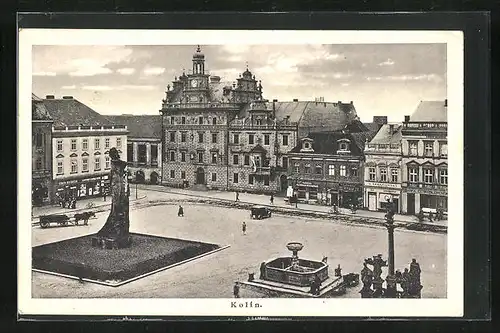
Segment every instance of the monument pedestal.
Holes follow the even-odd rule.
[[[131,244],[132,240],[130,236],[115,239],[103,236],[92,236],[91,241],[91,243],[92,247],[96,247],[104,249],[117,249],[129,247]]]

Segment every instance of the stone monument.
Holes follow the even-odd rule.
[[[111,148],[109,154],[111,161],[111,192],[112,200],[110,213],[105,224],[91,239],[91,243],[93,247],[98,247],[104,249],[113,249],[124,248],[130,246],[131,240],[129,229],[129,203],[127,177],[127,163],[121,160],[118,152],[116,148]]]

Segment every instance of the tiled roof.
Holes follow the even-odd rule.
[[[445,101],[421,101],[417,108],[411,116],[410,118],[410,122],[428,122],[426,121],[435,122],[447,122],[447,108],[445,105]]]
[[[368,130],[373,132],[377,132],[379,129],[379,127],[380,125],[376,123],[372,122],[368,123],[363,123]]]
[[[87,126],[108,125],[112,124],[104,117],[86,105],[73,98],[71,99],[44,99],[43,103],[52,119],[54,120],[54,126],[72,126],[83,125]]]
[[[384,124],[369,143],[374,144],[393,144],[400,143],[402,135],[401,134],[402,125],[401,124]],[[391,125],[393,126],[393,131],[391,134],[390,128],[391,130]]]
[[[34,99],[33,96],[35,95],[32,95],[32,120],[52,120],[52,119],[45,106],[39,99]]]
[[[112,123],[118,125],[126,125],[129,132],[128,137],[131,138],[152,138],[161,139],[162,120],[160,115],[111,115],[105,117]]]
[[[350,149],[351,152],[350,155],[361,156],[364,148],[359,146],[360,136],[358,135],[364,132],[358,133],[352,133],[332,132],[329,133],[325,132],[319,133],[310,133],[307,138],[313,139],[313,147],[314,153],[319,154],[336,154],[339,147],[337,141],[344,138],[349,140],[351,142]],[[301,141],[298,145],[291,150],[291,153],[299,153],[302,147]]]

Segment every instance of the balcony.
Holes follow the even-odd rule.
[[[50,170],[46,169],[42,169],[40,170],[32,170],[32,178],[41,178],[50,177],[51,175],[51,174]]]
[[[163,100],[162,109],[197,109],[204,108],[202,109],[211,108],[236,109],[240,106],[236,103],[232,103],[210,102],[190,102],[182,103],[178,102],[174,103],[169,103]]]
[[[271,173],[271,167],[267,166],[268,167],[256,167],[255,170],[256,171],[252,170],[251,174],[258,175],[270,175]]]
[[[403,130],[442,130],[446,131],[447,129],[447,123],[445,122],[406,122],[408,123],[403,123]]]
[[[403,188],[406,188],[406,191],[412,193],[426,193],[440,195],[447,195],[448,191],[447,190],[447,185],[445,185],[434,183],[431,184],[420,182],[415,183],[411,182],[403,182]]]
[[[373,152],[380,153],[392,153],[399,154],[401,151],[401,144],[367,144],[365,148],[365,153],[375,153]]]

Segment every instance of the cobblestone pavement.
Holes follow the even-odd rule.
[[[344,273],[359,272],[364,258],[380,253],[387,257],[387,233],[385,229],[353,226],[320,219],[274,215],[268,220],[250,220],[248,211],[185,202],[184,206],[185,218],[176,217],[177,207],[176,203],[154,206],[138,205],[130,211],[131,231],[135,232],[208,242],[231,246],[224,250],[116,288],[102,286],[34,272],[32,274],[32,297],[81,298],[107,298],[111,297],[132,298],[231,298],[233,282],[246,279],[249,272],[258,272],[260,263],[273,257],[291,255],[285,246],[290,240],[304,243],[304,250],[300,252],[301,257],[319,260],[326,255],[331,267],[341,264]],[[447,238],[445,234],[422,233],[395,230],[395,268],[404,269],[414,257],[420,262],[422,270],[423,297],[446,297],[446,286]],[[102,211],[86,226],[42,229],[36,226],[32,228],[32,241],[34,246],[93,233],[99,230],[104,223],[108,213]],[[147,191],[148,202],[167,197],[181,199],[182,195]],[[359,297],[357,287],[350,290],[344,297]],[[247,235],[241,234],[241,224],[244,220],[248,224]],[[241,297],[255,297],[256,295],[247,294],[242,290]],[[246,195],[242,194],[239,199],[246,200]]]

